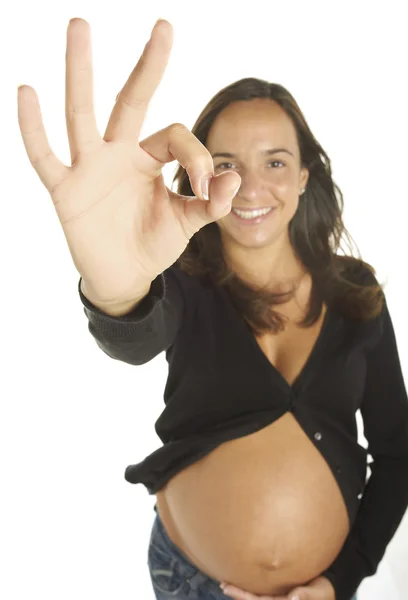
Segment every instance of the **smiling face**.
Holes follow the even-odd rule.
[[[269,99],[255,99],[250,101],[238,101],[227,106],[216,118],[207,137],[206,147],[213,157],[215,175],[227,170],[235,170],[240,176],[242,181],[241,186],[232,203],[232,208],[247,210],[258,208],[275,207],[272,211],[257,223],[241,219],[231,211],[227,216],[217,221],[224,247],[230,254],[241,250],[269,248],[273,245],[281,249],[286,247],[288,242],[288,225],[298,209],[300,191],[307,186],[308,169],[301,169],[300,155],[295,128],[290,118],[277,103]]]

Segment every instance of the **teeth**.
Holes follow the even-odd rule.
[[[237,215],[244,219],[252,219],[262,215],[264,215],[271,211],[273,209],[270,207],[265,209],[252,211],[243,211],[235,209],[232,209]]]

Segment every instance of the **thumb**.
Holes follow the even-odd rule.
[[[235,173],[224,172],[212,178],[209,185],[209,201],[204,201],[199,199],[187,200],[185,207],[185,215],[196,232],[203,227],[228,215],[231,209],[231,204],[241,184],[241,178]],[[186,201],[186,196],[181,198]]]

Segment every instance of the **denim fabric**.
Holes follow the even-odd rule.
[[[156,516],[152,529],[148,551],[148,565],[153,587],[157,600],[226,600],[232,597],[224,595],[219,586],[220,582],[206,575],[195,566],[170,539],[165,530],[155,506]],[[351,600],[357,600],[356,594]]]

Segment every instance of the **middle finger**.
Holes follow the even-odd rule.
[[[66,86],[65,109],[67,130],[71,155],[71,164],[73,164],[79,152],[83,151],[85,147],[101,144],[101,137],[98,130],[94,111],[93,94],[93,82],[91,37],[90,26],[85,20],[77,18],[70,21],[67,32],[66,61]]]

